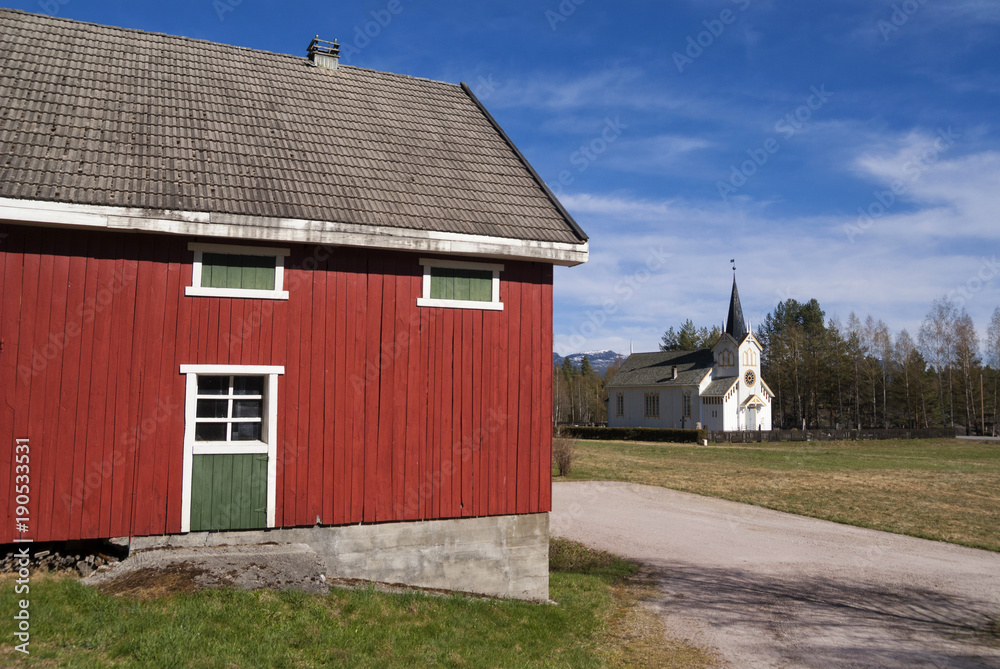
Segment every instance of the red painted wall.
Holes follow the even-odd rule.
[[[30,439],[30,532],[25,536],[40,541],[180,532],[184,405],[183,364],[284,365],[286,374],[279,377],[276,524],[283,527],[374,522],[542,512],[550,511],[552,265],[507,261],[501,276],[502,312],[416,307],[423,277],[418,255],[294,244],[284,272],[289,301],[186,297],[194,259],[186,238],[0,225],[0,544],[15,538],[15,439]]]

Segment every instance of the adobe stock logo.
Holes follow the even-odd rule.
[[[725,202],[741,188],[769,162],[782,148],[776,137],[768,137],[760,145],[746,150],[747,159],[738,164],[731,165],[731,171],[729,179],[725,181],[717,181],[716,186],[721,199]],[[826,89],[825,83],[818,87],[813,86],[803,104],[786,114],[775,123],[774,129],[786,139],[791,139],[804,129],[815,113],[824,107],[834,94]]]
[[[686,67],[692,64],[699,58],[721,38],[729,26],[735,23],[739,17],[738,13],[731,9],[723,9],[717,17],[701,21],[705,29],[694,35],[689,35],[686,40],[686,45],[682,51],[675,51],[670,55],[679,73],[683,74]],[[741,12],[745,12],[751,5],[752,0],[730,0]]]
[[[928,0],[903,0],[903,2],[892,5],[892,12],[888,20],[881,19],[877,23],[877,27],[885,42],[889,41],[891,36],[901,30],[904,26],[908,24],[911,18],[921,10]]]
[[[886,191],[874,191],[874,198],[870,204],[857,210],[859,215],[855,224],[845,224],[843,228],[849,242],[854,245],[858,236],[863,235],[874,226],[875,222],[886,216],[889,212],[909,190],[909,185],[902,179],[894,179]],[[940,158],[945,153],[953,147],[960,137],[950,126],[947,130],[939,129],[937,138],[932,142],[917,156],[904,164],[902,170],[904,176],[912,183],[919,181],[924,173],[932,167]]]
[[[341,49],[341,58],[349,59],[360,54],[365,49],[376,39],[381,35],[384,29],[388,28],[396,16],[400,15],[404,10],[403,0],[389,0],[384,9],[371,11],[369,15],[373,18],[362,25],[356,25],[352,34],[352,40],[344,44]]]
[[[40,0],[37,4],[40,10],[44,13],[50,16],[54,16],[58,15],[60,6],[63,6],[69,4],[70,0]]]
[[[586,0],[562,0],[557,7],[558,12],[550,9],[545,11],[544,15],[552,31],[556,31],[560,23],[567,21]]]
[[[616,116],[613,120],[609,117],[605,118],[604,126],[598,135],[588,142],[582,145],[570,155],[569,161],[578,174],[583,174],[607,151],[612,144],[620,138],[629,125]],[[569,170],[561,170],[557,177],[557,181],[552,184],[553,191],[559,196],[562,192],[563,188],[572,185],[575,180],[574,174]]]

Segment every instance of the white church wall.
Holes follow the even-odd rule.
[[[761,430],[772,430],[771,404],[767,404],[760,409],[760,416],[759,420],[761,424]]]
[[[701,406],[697,390],[693,387],[648,387],[646,388],[613,388],[609,390],[609,407],[608,426],[616,427],[682,428],[681,427],[692,428],[702,419]],[[649,417],[645,415],[646,393],[659,394],[659,417]],[[691,417],[682,421],[683,397],[685,392],[691,393]],[[624,416],[617,416],[617,397],[619,393],[623,396]]]
[[[737,424],[737,415],[738,403],[735,397],[731,397],[724,405],[724,425],[722,429],[725,431],[732,431],[738,429]]]
[[[702,404],[701,409],[701,421],[705,429],[715,431],[724,430],[725,412],[725,405],[721,404]]]

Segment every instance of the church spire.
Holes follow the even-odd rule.
[[[729,334],[740,344],[748,333],[741,305],[737,287],[735,274],[733,284],[731,299],[725,333]]]

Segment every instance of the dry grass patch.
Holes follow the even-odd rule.
[[[663,621],[659,614],[645,603],[653,601],[663,595],[650,575],[638,572],[613,589],[617,610],[609,619],[606,644],[602,651],[610,666],[614,667],[678,669],[714,669],[725,665],[718,656],[706,650],[679,640],[669,638]]]
[[[1000,446],[953,440],[919,440],[880,442],[828,442],[734,445],[701,447],[686,445],[578,441],[573,480],[614,480],[660,486],[860,526],[1000,551]]]
[[[114,579],[101,584],[96,588],[103,594],[119,596],[134,600],[149,601],[180,593],[191,593],[206,588],[206,584],[199,582],[198,577],[206,574],[208,570],[185,563],[178,563],[166,567],[141,569],[124,574]]]
[[[581,544],[563,539],[553,538],[550,545],[550,567],[553,572],[599,574],[607,578],[611,586],[612,600],[606,613],[606,623],[598,647],[599,653],[608,666],[626,668],[711,669],[720,666],[720,660],[708,651],[669,637],[661,617],[645,602],[652,602],[661,596],[660,590],[651,574],[641,571],[637,564],[624,560],[609,552],[591,549]]]
[[[575,441],[571,439],[558,437],[553,439],[552,451],[554,464],[558,475],[563,476],[569,476],[571,473],[575,447]]]

